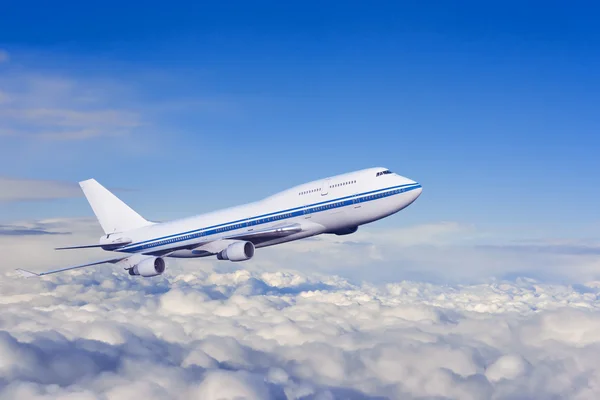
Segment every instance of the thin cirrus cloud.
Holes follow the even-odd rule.
[[[12,135],[33,136],[38,138],[52,140],[83,140],[101,136],[117,136],[125,133],[129,130],[141,125],[138,114],[131,112],[112,110],[90,110],[86,111],[78,110],[43,108],[37,108],[23,109],[6,107],[0,110],[0,117],[4,120],[5,128],[3,129],[4,135]]]
[[[123,104],[116,106],[126,89],[119,85],[91,79],[84,80],[66,76],[40,72],[15,70],[9,70],[0,80],[0,136],[28,139],[41,139],[57,141],[77,141],[100,137],[127,135],[145,123],[139,111],[130,109]]]
[[[48,235],[53,235],[60,234],[62,233],[53,232],[46,230],[38,228],[25,227],[16,225],[0,225],[0,236],[25,236]]]
[[[0,203],[50,200],[55,199],[61,199],[83,197],[83,193],[77,182],[37,179],[31,179],[4,177],[0,176]],[[131,191],[132,189],[116,187],[110,189],[116,192]]]
[[[83,194],[77,183],[47,180],[28,179],[24,179],[4,177],[0,177],[0,202],[7,202],[28,201],[54,199],[79,197]]]

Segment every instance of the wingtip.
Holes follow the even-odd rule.
[[[16,269],[16,270],[20,276],[26,278],[35,277],[39,277],[40,275],[33,272],[22,269],[18,268],[20,269]]]

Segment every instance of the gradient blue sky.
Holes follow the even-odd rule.
[[[423,196],[405,212],[378,224],[395,226],[444,221],[472,224],[516,237],[596,237],[600,226],[598,209],[600,130],[600,7],[592,2],[413,2],[230,2],[203,4],[196,2],[107,2],[95,5],[78,2],[8,2],[0,14],[0,47],[6,55],[0,65],[0,92],[9,101],[0,102],[5,134],[0,134],[0,176],[15,178],[42,179],[74,182],[92,177],[113,189],[134,208],[150,219],[175,218],[256,199],[304,181],[372,166],[384,166],[424,184]],[[56,138],[36,134],[52,130],[42,120],[28,121],[29,111],[56,107],[62,110],[109,111],[121,116],[91,137]],[[92,215],[83,198],[67,199],[0,203],[0,222],[28,219]],[[78,122],[81,129],[99,122],[88,115]]]

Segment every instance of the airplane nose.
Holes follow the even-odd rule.
[[[413,201],[415,200],[421,195],[422,191],[422,187],[419,183],[418,185],[419,186],[411,191],[412,192],[414,197]]]
[[[416,181],[406,177],[397,175],[399,179],[398,183],[402,185],[406,185],[408,186],[410,197],[411,195],[410,203],[414,202],[421,194],[422,192],[422,187],[420,183],[416,182]]]

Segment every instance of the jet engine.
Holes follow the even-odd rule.
[[[354,227],[343,228],[336,230],[328,232],[326,233],[329,233],[334,234],[339,236],[346,235],[354,233],[358,230],[358,226],[354,226]]]
[[[151,277],[161,275],[165,270],[166,265],[164,259],[159,257],[154,257],[150,258],[147,258],[141,261],[137,264],[128,269],[129,275],[139,275],[145,277]]]
[[[238,261],[242,261],[247,260],[253,257],[255,248],[252,242],[246,241],[240,241],[231,244],[225,249],[217,253],[217,259],[222,260]]]

